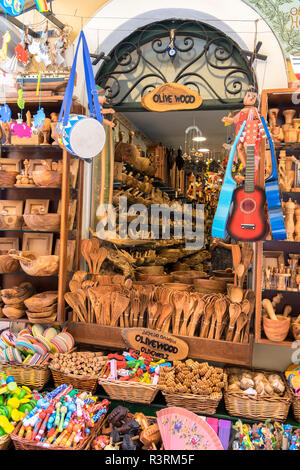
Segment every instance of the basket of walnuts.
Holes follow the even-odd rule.
[[[270,418],[273,420],[281,422],[286,420],[292,400],[291,393],[283,375],[279,372],[256,370],[249,370],[235,367],[237,368],[228,368],[226,371],[228,375],[228,387],[224,395],[225,405],[227,412],[231,415],[236,416],[240,416],[254,420],[265,420]]]
[[[103,352],[72,352],[67,354],[55,354],[53,360],[49,366],[54,381],[55,387],[65,383],[70,384],[76,389],[87,391],[94,393],[96,390],[98,377],[107,359]]]
[[[173,368],[168,368],[162,367],[160,374],[159,387],[165,398],[168,406],[177,406],[185,408],[195,413],[214,414],[223,395],[222,391],[227,388],[227,376],[223,369],[211,366],[206,362],[199,362],[189,359],[185,361],[173,361]]]

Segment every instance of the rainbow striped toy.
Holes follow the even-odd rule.
[[[47,6],[47,1],[45,0],[35,0],[36,6],[38,11],[40,12],[44,12],[49,11],[48,4]]]

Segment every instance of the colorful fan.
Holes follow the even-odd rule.
[[[222,445],[217,435],[209,425],[199,416],[185,409],[177,407],[170,407],[157,412],[157,420],[165,450],[223,450]]]

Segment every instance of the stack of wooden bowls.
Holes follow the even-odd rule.
[[[17,319],[22,318],[25,314],[25,308],[24,304],[25,300],[32,296],[33,292],[33,288],[32,284],[28,282],[24,282],[18,286],[8,289],[1,289],[1,295],[3,303],[5,304],[2,309],[2,313],[8,318],[13,319]]]
[[[194,287],[197,292],[202,293],[225,293],[226,291],[226,283],[224,280],[208,279],[203,279],[195,278],[193,281]]]
[[[29,298],[24,302],[27,308],[26,314],[27,314],[29,320],[33,321],[35,323],[50,323],[56,320],[57,316],[57,305],[58,295],[57,291],[49,291],[37,294]]]

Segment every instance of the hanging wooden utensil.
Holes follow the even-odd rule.
[[[247,243],[243,243],[241,253],[242,264],[244,265],[244,272],[242,276],[241,277],[241,286],[243,286],[244,280],[248,272],[248,270],[253,258],[253,248]]]
[[[245,269],[244,265],[240,263],[237,267],[236,272],[236,273],[238,280],[238,286],[242,288],[243,286],[243,275],[245,271]]]

